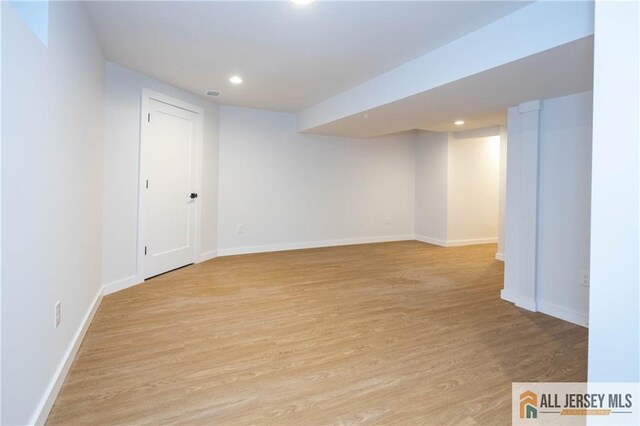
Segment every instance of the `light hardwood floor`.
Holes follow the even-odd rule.
[[[276,424],[311,425],[346,423],[410,424],[510,424],[511,381],[584,381],[586,377],[587,329],[545,315],[527,312],[499,299],[504,265],[494,259],[495,245],[445,248],[409,241],[249,255],[220,258],[165,274],[133,288],[105,297],[49,417],[48,424]]]

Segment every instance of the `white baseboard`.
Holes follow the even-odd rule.
[[[134,275],[127,277],[120,280],[105,284],[104,283],[103,290],[103,295],[107,295],[129,288],[144,282],[144,279],[137,275]],[[203,262],[217,257],[217,251],[214,250],[200,254],[197,258],[196,263]]]
[[[552,303],[544,301],[540,301],[538,304],[538,310],[543,313],[584,327],[588,327],[588,314],[578,312]]]
[[[443,240],[435,238],[419,235],[415,235],[414,238],[415,240],[444,247],[452,247],[472,245],[486,244],[493,243],[497,243],[497,238],[468,239],[462,240]]]
[[[413,235],[400,235],[398,236],[373,237],[333,240],[317,241],[298,243],[291,243],[243,247],[220,249],[218,251],[218,256],[227,256],[244,254],[259,253],[293,250],[338,246],[362,244],[411,240],[415,239]]]
[[[415,235],[414,238],[418,241],[439,246],[446,247],[448,246],[446,241],[430,237],[423,236],[419,235]]]
[[[501,292],[501,298],[506,301],[513,303],[517,306],[536,312],[540,312],[584,327],[588,327],[588,314],[582,313],[545,301],[541,301],[537,302],[528,298],[523,298],[513,292],[503,289]]]
[[[502,253],[496,253],[495,255],[495,259],[504,262],[505,260],[505,255]]]
[[[30,424],[41,425],[45,423],[57,396],[62,386],[76,355],[88,328],[101,302],[103,295],[100,288],[74,337],[43,396],[32,418]]]
[[[447,240],[447,247],[465,246],[470,245],[477,245],[484,244],[497,243],[497,238],[481,238],[479,239],[475,239],[453,240]]]
[[[515,304],[517,300],[517,294],[511,291],[504,289],[502,289],[500,295],[501,299]]]
[[[108,295],[128,288],[142,283],[145,279],[142,279],[136,275],[132,275],[134,276],[127,277],[123,279],[110,283],[103,285],[103,295]]]
[[[523,297],[516,293],[502,288],[500,296],[503,300],[513,303],[517,306],[528,310],[534,312],[538,312],[536,300],[524,297]]]
[[[213,259],[213,258],[217,257],[217,250],[213,250],[211,251],[210,251],[200,254],[196,263],[198,263]]]
[[[515,302],[516,306],[526,309],[533,312],[538,312],[538,308],[536,300],[530,298],[519,296],[518,297],[516,303]]]

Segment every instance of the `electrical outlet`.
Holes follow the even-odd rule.
[[[582,271],[580,275],[580,285],[584,287],[590,287],[590,277],[589,272],[585,271]]]
[[[237,233],[242,234],[240,233],[244,233],[244,226],[242,224],[238,224],[237,227]]]
[[[55,304],[54,321],[54,329],[57,329],[60,324],[61,320],[61,302],[59,301]]]

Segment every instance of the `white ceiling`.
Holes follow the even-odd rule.
[[[107,59],[204,97],[207,89],[221,92],[218,102],[225,104],[282,111],[295,112],[324,100],[441,46],[527,5],[524,1],[469,2],[451,1],[433,2],[340,2],[318,1],[304,8],[289,1],[269,2],[86,2],[85,5]],[[233,86],[227,81],[231,74],[240,74],[245,80],[241,86]]]
[[[372,137],[412,129],[447,132],[483,128],[498,125],[506,125],[506,109],[530,100],[551,98],[591,90],[593,82],[593,37],[589,36],[557,47],[436,88],[431,90],[311,129],[309,133],[353,137]],[[454,126],[454,120],[465,120],[464,126]]]

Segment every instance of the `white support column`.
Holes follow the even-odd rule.
[[[540,110],[543,104],[537,100],[524,103],[509,110],[508,131],[509,147],[508,151],[507,182],[505,261],[505,282],[501,297],[516,304],[518,306],[533,311],[537,311],[536,296],[537,232],[538,200],[538,190],[539,124]]]
[[[521,141],[522,147],[521,166],[520,217],[521,237],[519,257],[520,261],[520,290],[517,305],[532,311],[537,311],[536,296],[537,232],[538,202],[538,184],[539,120],[541,101],[531,101],[520,105],[519,110],[521,117]]]
[[[591,222],[591,238],[588,379],[594,382],[640,382],[640,122],[640,4],[636,2],[599,2],[595,3],[594,86]]]
[[[504,261],[505,245],[505,226],[506,204],[507,157],[508,142],[507,129],[505,126],[500,126],[500,150],[499,173],[499,195],[498,218],[498,245],[497,252],[495,256],[497,260]]]

